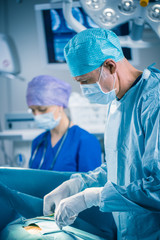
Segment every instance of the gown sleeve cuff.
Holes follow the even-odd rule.
[[[78,179],[81,181],[80,191],[82,191],[86,189],[87,187],[87,185],[84,180],[81,174],[79,173],[75,173],[77,174],[72,174],[70,178],[71,179],[77,178]]]
[[[103,188],[102,192],[101,193],[100,210],[103,212],[123,212],[136,211],[145,212],[145,209],[130,200],[126,198],[121,194],[119,193],[114,185],[114,184],[109,181],[108,181]]]

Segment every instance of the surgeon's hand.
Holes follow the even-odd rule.
[[[86,209],[91,207],[94,206],[100,206],[100,195],[103,188],[102,187],[98,187],[96,188],[88,188],[83,191],[65,199],[61,200],[60,205],[59,203],[58,207],[55,212],[55,220],[58,226],[62,229],[62,227],[72,224],[76,219],[79,213]]]
[[[61,200],[68,197],[73,195],[77,193],[81,190],[81,180],[78,178],[73,178],[75,179],[71,179],[67,181],[66,181],[59,186],[55,189],[46,195],[44,196],[43,205],[43,213],[45,216],[50,215],[54,212]]]

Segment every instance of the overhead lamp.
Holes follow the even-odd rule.
[[[100,19],[102,22],[103,23],[106,25],[111,25],[115,23],[116,23],[116,21],[118,17],[113,9],[109,8],[105,8],[107,9],[104,9],[102,13],[99,18],[100,18]]]
[[[129,14],[134,12],[136,7],[136,6],[133,1],[134,0],[122,0],[120,4],[118,6],[119,10],[125,14]]]
[[[150,19],[151,17],[151,20],[158,22],[160,22],[160,4],[156,4],[154,5],[148,9],[148,15]]]
[[[99,0],[86,0],[86,4],[89,8],[94,9],[95,9],[95,10],[100,8],[101,6],[101,1]]]
[[[137,10],[138,0],[135,1],[131,0],[80,0],[83,9],[96,24],[101,27],[106,27],[110,29],[116,27],[116,26],[124,23],[133,18],[134,18],[134,15]],[[63,1],[67,1],[69,0],[65,0]]]
[[[130,40],[130,47],[147,47],[152,45],[153,39],[148,40],[151,42],[146,42],[142,40],[144,28],[147,24],[150,28],[154,30],[158,37],[160,38],[160,0],[151,0],[153,1],[145,0],[79,0],[83,9],[90,18],[100,27],[108,29],[112,29],[118,26],[127,22],[133,23],[129,25],[131,26],[129,38],[120,37],[120,41],[122,40],[124,46],[129,44],[124,42]],[[77,27],[78,22],[77,24],[73,24],[72,27],[77,32],[84,30],[84,26]],[[72,4],[72,0],[63,0],[64,8]],[[69,8],[65,10],[66,14],[64,16],[67,22],[68,16]],[[159,38],[155,42],[159,44]],[[134,44],[135,40],[137,43],[136,45]],[[70,24],[74,22],[72,21],[70,21]]]

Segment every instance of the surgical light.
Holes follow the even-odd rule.
[[[114,10],[110,8],[108,8],[104,9],[104,10],[100,16],[101,21],[105,24],[108,25],[115,23],[118,17],[117,16]]]
[[[127,36],[120,36],[121,45],[135,48],[142,48],[151,46],[159,43],[159,39],[156,39],[150,38],[149,41],[144,40],[143,35],[144,30],[149,27],[154,31],[160,39],[160,0],[150,0],[152,1],[146,0],[79,0],[81,5],[83,9],[90,18],[100,27],[108,29],[113,29],[127,22],[131,23],[130,24],[130,34]],[[63,0],[64,8],[67,8],[67,5],[72,5],[72,0]],[[72,27],[77,33],[85,29],[81,26],[77,31],[76,25],[73,24]],[[66,9],[64,17],[67,22],[68,16],[68,9]],[[135,45],[135,40],[137,42]]]
[[[129,20],[134,18],[134,15],[137,10],[139,4],[138,0],[135,1],[131,0],[80,0],[82,6],[84,10],[97,25],[101,27],[106,27],[110,29],[114,28],[115,27],[128,21]],[[63,0],[66,1],[72,1],[70,0]]]
[[[151,20],[160,22],[160,4],[156,4],[154,5],[148,9],[148,14],[151,19]]]
[[[95,9],[99,9],[101,5],[101,4],[100,0],[86,0],[86,5],[90,8]]]
[[[118,6],[119,10],[124,13],[127,14],[129,14],[133,12],[134,11],[136,7],[133,1],[134,0],[122,0],[120,4]]]

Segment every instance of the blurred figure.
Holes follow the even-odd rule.
[[[71,88],[69,84],[51,76],[45,75],[41,75],[32,79],[28,84],[26,98],[28,106],[32,111],[37,127],[47,130],[46,131],[33,140],[32,146],[31,157],[29,163],[29,168],[62,171],[84,172],[95,169],[97,167],[101,165],[101,149],[100,144],[96,137],[78,126],[73,124],[65,113],[64,109],[67,108],[68,102],[71,92]]]

